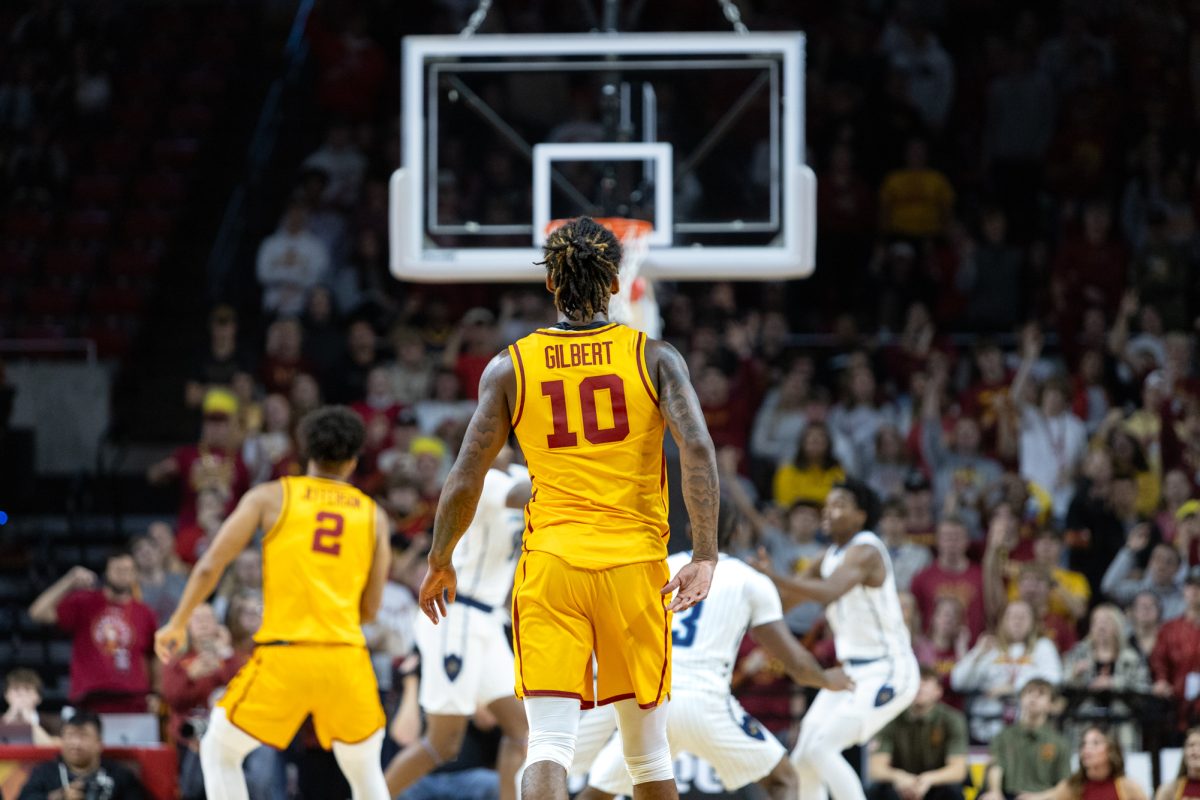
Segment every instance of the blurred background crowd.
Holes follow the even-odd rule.
[[[1125,748],[1175,746],[1200,719],[1200,186],[1200,4],[1183,0],[1021,2],[910,0],[822,3],[741,2],[750,30],[806,30],[808,160],[818,174],[818,269],[804,282],[658,285],[665,337],[685,355],[721,460],[723,502],[738,510],[735,554],[766,552],[778,572],[800,571],[822,551],[821,506],[831,485],[846,475],[864,479],[886,500],[879,530],[891,549],[916,651],[951,706],[966,712],[971,741],[984,746],[1023,712],[1021,690],[1035,680],[1050,686],[1057,725],[1074,737],[1093,720],[1108,721]],[[16,340],[92,340],[120,366],[113,414],[122,437],[175,442],[148,462],[143,481],[178,496],[174,515],[154,515],[166,494],[132,493],[125,510],[158,520],[136,531],[128,550],[111,557],[72,541],[82,566],[57,579],[11,550],[9,573],[35,577],[5,592],[15,638],[6,665],[34,668],[9,684],[50,688],[70,668],[61,704],[104,710],[157,710],[185,754],[208,700],[245,659],[261,613],[259,554],[248,549],[192,624],[191,650],[159,673],[147,665],[151,634],[179,596],[186,573],[247,487],[304,470],[293,432],[301,415],[322,403],[346,403],[362,416],[369,434],[355,482],[388,509],[397,558],[383,613],[369,638],[400,741],[414,736],[412,606],[441,484],[462,438],[485,364],[504,346],[556,317],[542,288],[400,284],[387,273],[387,178],[399,162],[398,49],[402,34],[459,31],[473,7],[457,2],[315,4],[286,47],[305,46],[286,90],[304,101],[281,111],[286,127],[273,154],[274,191],[255,190],[240,254],[217,268],[183,257],[204,230],[188,223],[206,199],[198,171],[255,119],[236,77],[243,63],[266,75],[284,68],[260,51],[285,39],[291,6],[105,4],[103,9],[43,0],[0,9],[0,184],[3,188],[0,335]],[[803,716],[805,695],[747,641],[733,681],[745,708],[787,741]],[[453,200],[487,215],[499,199],[528,204],[521,157],[501,152],[488,175],[448,174]],[[579,30],[569,3],[497,2],[481,33]],[[639,29],[725,29],[719,7],[664,0],[643,5]],[[787,622],[824,661],[834,659],[818,606],[792,609]],[[673,548],[686,547],[684,504],[673,502]],[[113,617],[108,641],[90,635],[102,615]],[[41,642],[36,624],[56,624],[64,633]],[[176,254],[192,268],[173,274],[163,259]],[[170,98],[171,114],[150,114],[154,98]],[[478,146],[479,129],[462,131],[461,147]],[[186,59],[170,45],[181,37],[192,45]],[[281,761],[261,766],[268,786]]]

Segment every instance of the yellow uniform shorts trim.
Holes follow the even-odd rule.
[[[365,648],[349,645],[315,644],[260,645],[230,683],[218,706],[224,708],[231,723],[256,739],[279,749],[287,748],[307,716],[311,715],[318,740],[325,749],[330,749],[334,740],[350,744],[365,740],[386,723],[369,653]]]
[[[555,696],[577,698],[584,709],[634,697],[642,708],[654,707],[668,697],[671,683],[671,614],[667,611],[668,599],[659,591],[671,579],[665,560],[638,563],[598,570],[580,569],[549,553],[530,551],[524,554],[516,570],[512,612],[517,696]],[[595,687],[593,679],[593,652],[598,673]]]

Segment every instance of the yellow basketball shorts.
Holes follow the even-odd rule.
[[[312,714],[316,735],[323,748],[330,749],[334,741],[352,744],[365,740],[386,723],[369,654],[365,648],[351,645],[319,644],[258,645],[251,658],[234,677],[218,705],[224,709],[231,723],[260,741],[280,749],[287,747],[307,717]]]
[[[557,556],[531,550],[523,555],[515,575],[512,613],[517,697],[554,696],[577,698],[584,709],[634,697],[642,708],[652,708],[668,697],[671,683],[671,615],[667,610],[668,600],[659,592],[671,577],[665,561],[644,562],[598,570],[576,568]],[[595,688],[593,680],[593,651],[598,672]]]

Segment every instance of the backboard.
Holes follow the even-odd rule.
[[[390,187],[391,269],[400,279],[437,282],[542,280],[540,249],[547,220],[583,215],[643,218],[655,226],[643,272],[654,279],[765,279],[803,277],[812,271],[815,248],[815,178],[804,162],[804,38],[802,33],[709,34],[649,34],[505,35],[407,37],[403,44],[402,167],[393,174]]]

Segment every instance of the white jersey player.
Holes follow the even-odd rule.
[[[530,494],[528,471],[511,462],[513,454],[506,446],[485,476],[482,493],[473,519],[451,561],[458,577],[458,590],[444,621],[436,626],[422,615],[416,615],[415,638],[421,657],[419,703],[427,718],[425,736],[395,756],[384,774],[393,797],[437,767],[457,757],[468,722],[478,707],[485,706],[495,715],[504,735],[497,761],[502,800],[516,797],[516,774],[523,760],[527,728],[524,709],[514,695],[513,655],[504,628],[509,596],[524,523],[522,509]]]
[[[838,669],[826,673],[785,627],[780,597],[771,580],[737,558],[722,554],[717,562],[708,596],[688,611],[675,614],[672,627],[672,685],[668,721],[668,736],[672,753],[690,752],[713,766],[726,790],[732,791],[759,781],[772,799],[796,797],[796,777],[781,743],[741,707],[730,691],[730,681],[740,644],[747,631],[771,656],[781,661],[789,675],[799,683],[835,689],[847,688],[849,683]],[[590,765],[587,790],[578,798],[588,800],[632,793],[631,781],[623,759],[620,737],[607,738],[616,725],[611,715],[598,708],[582,715],[574,773],[587,768],[589,743],[608,740]],[[690,561],[690,553],[678,553],[667,558],[672,574]],[[726,509],[722,508],[721,533],[727,529]]]
[[[835,543],[805,575],[799,577],[773,576],[786,606],[811,599],[826,605],[826,618],[833,633],[837,657],[856,687],[850,693],[819,692],[804,718],[792,759],[799,773],[801,800],[819,800],[828,790],[835,800],[863,800],[865,795],[857,772],[840,754],[845,749],[865,743],[913,702],[919,686],[919,669],[902,614],[887,546],[869,529],[878,517],[879,502],[869,486],[849,479],[831,490],[824,509],[825,528]]]

